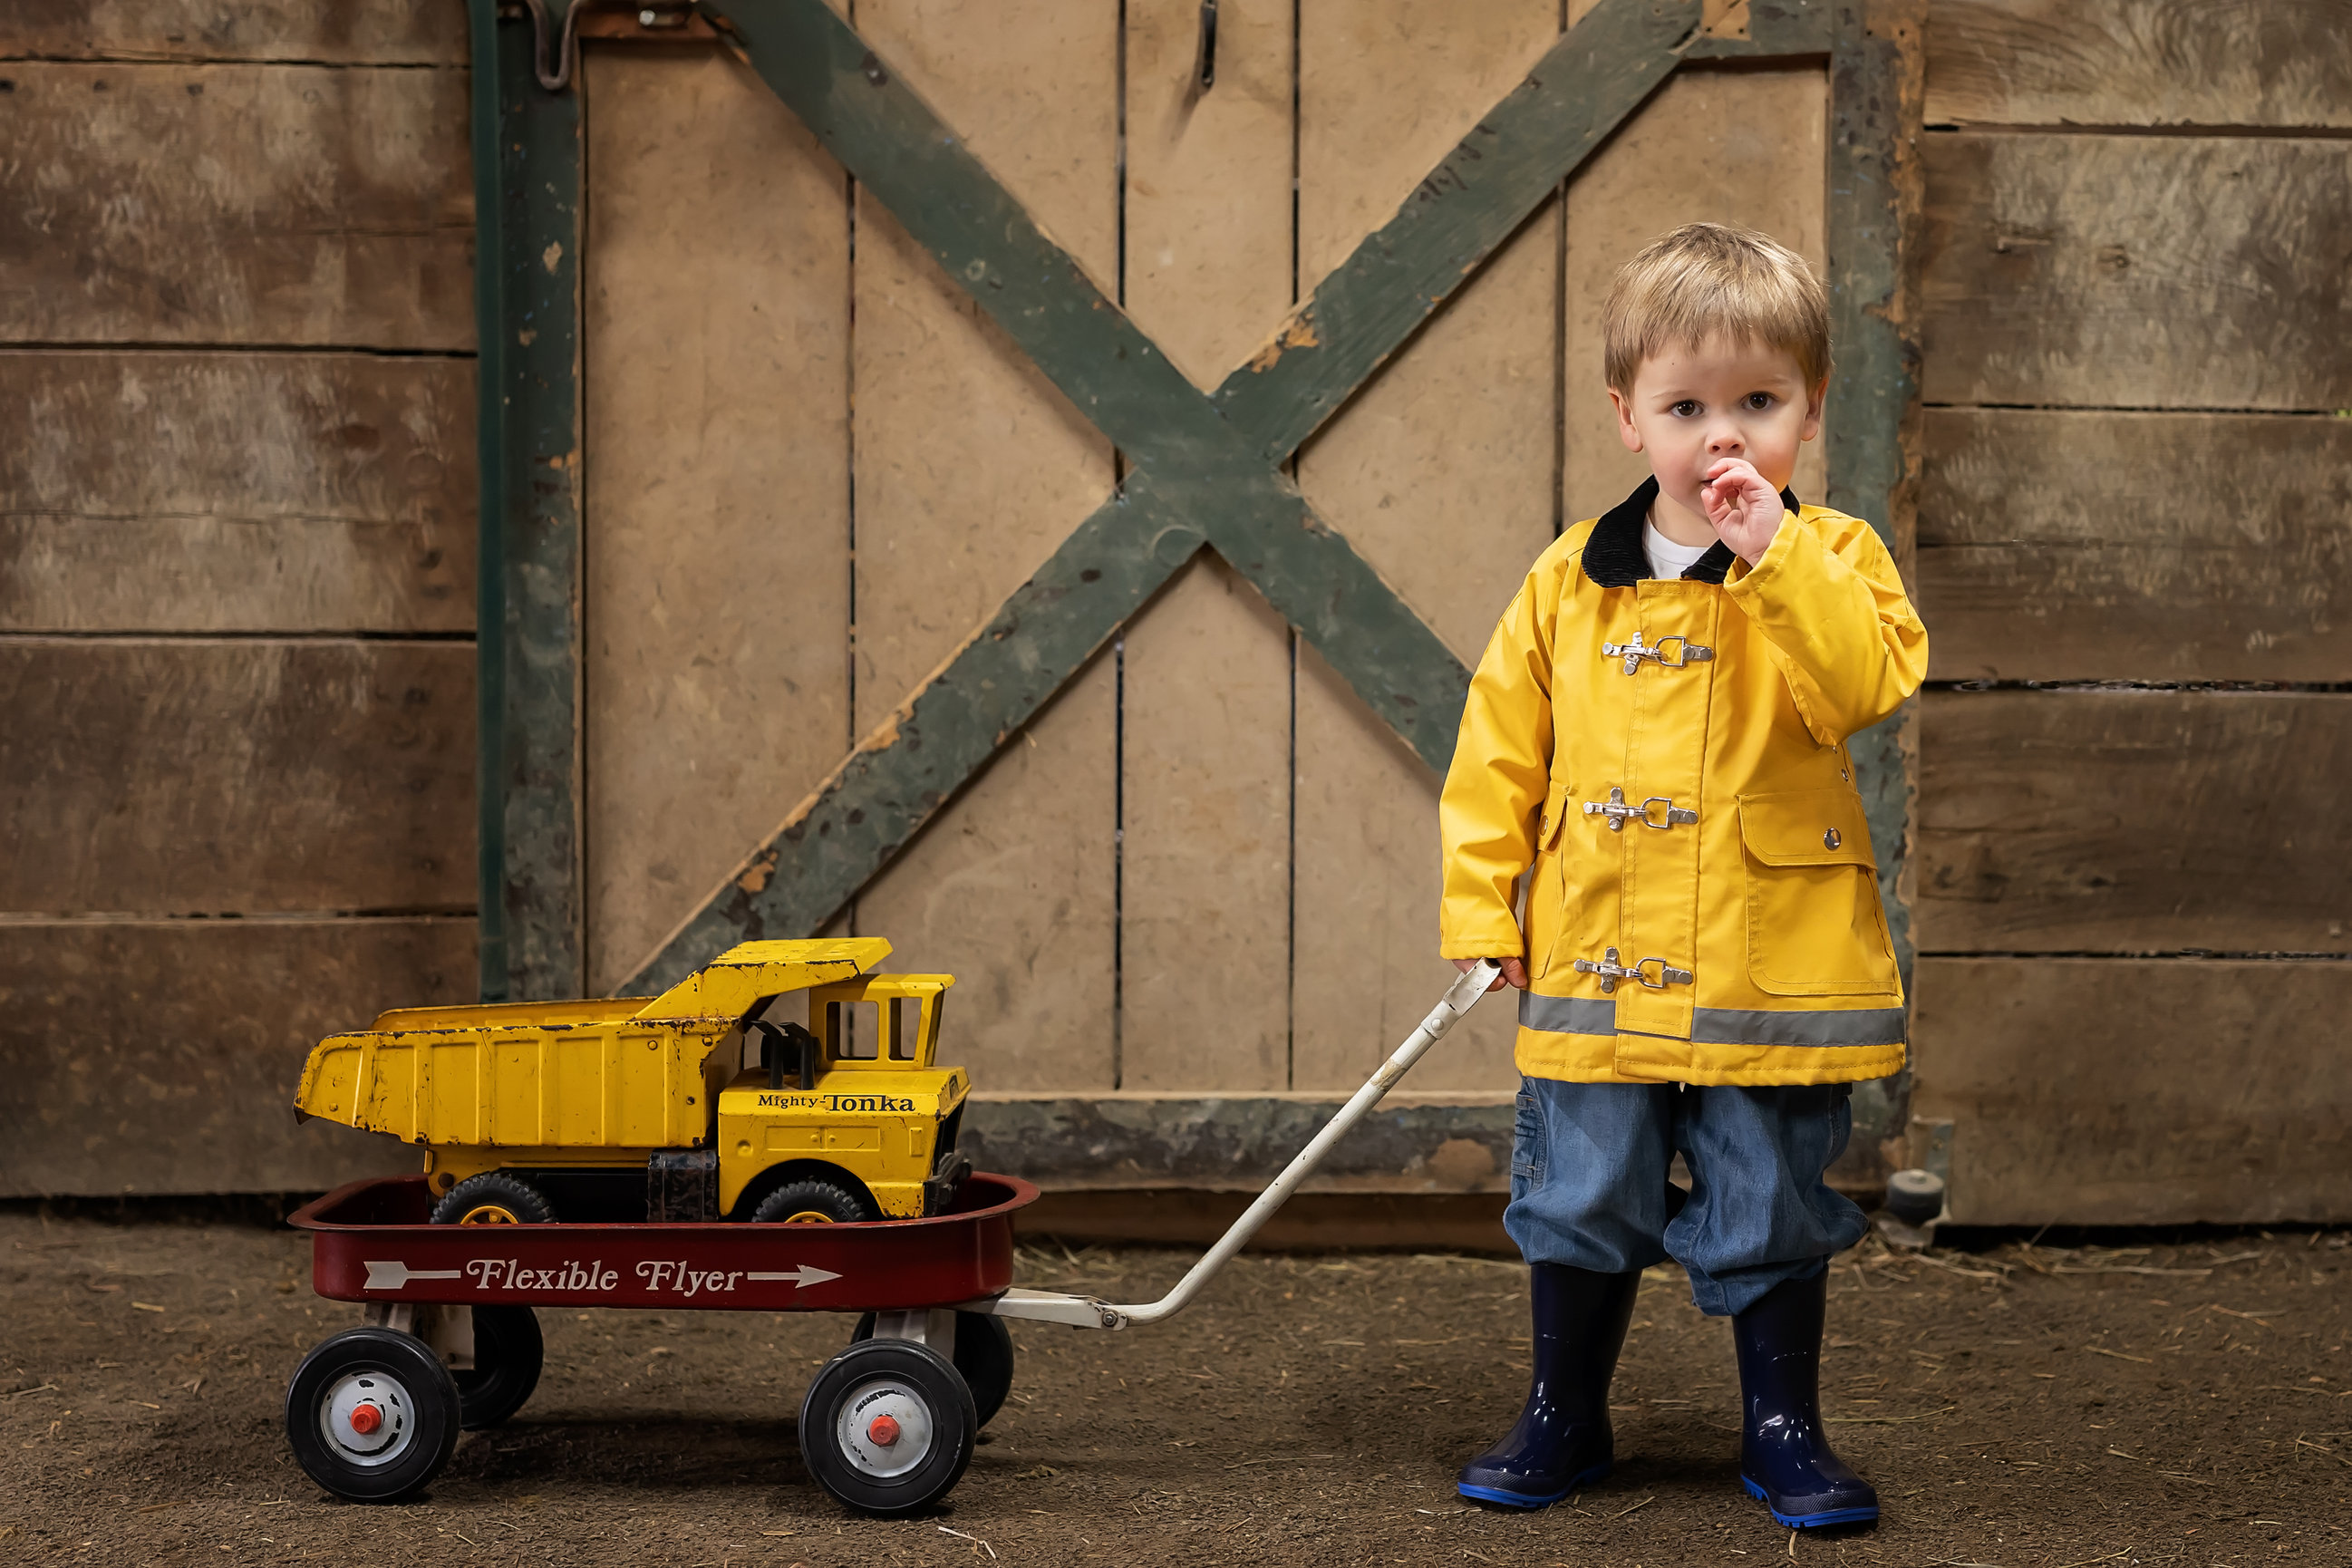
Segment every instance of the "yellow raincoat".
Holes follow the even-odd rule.
[[[1496,628],[1473,680],[1439,811],[1444,850],[1441,950],[1446,957],[1526,956],[1531,986],[1520,996],[1516,1059],[1524,1075],[1575,1081],[1764,1085],[1854,1081],[1894,1073],[1905,1061],[1905,1005],[1846,738],[1891,714],[1922,680],[1928,644],[1887,552],[1867,523],[1790,497],[1777,538],[1753,570],[1718,543],[1680,580],[1652,579],[1641,540],[1654,480],[1608,513],[1570,529],[1538,560]],[[1514,913],[1519,882],[1529,871],[1524,934]]]

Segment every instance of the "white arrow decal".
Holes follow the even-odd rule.
[[[842,1278],[839,1273],[825,1270],[808,1265],[803,1265],[789,1272],[746,1272],[744,1278],[749,1280],[765,1282],[791,1281],[797,1288]]]
[[[362,1289],[369,1290],[399,1290],[410,1280],[456,1279],[461,1277],[459,1270],[411,1270],[401,1260],[382,1261],[367,1260],[364,1265],[368,1272]]]

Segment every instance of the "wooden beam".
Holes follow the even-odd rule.
[[[2352,1053],[2342,1049],[2343,1019],[2352,1009],[2352,963],[1932,956],[1921,959],[1914,1027],[1919,1117],[1952,1121],[1950,1199],[1954,1220],[1970,1225],[2169,1225],[2352,1222]]]
[[[1226,417],[1254,435],[1262,459],[1285,461],[1459,288],[1537,206],[1675,69],[1699,30],[1700,5],[1607,0],[1566,32],[1515,91],[1506,97],[1405,196],[1395,216],[1362,241],[1271,334],[1259,353],[1225,378],[1215,397]]]
[[[1204,542],[1189,519],[1158,500],[1149,477],[1139,475],[1092,515],[962,647],[851,752],[811,797],[799,804],[718,894],[673,932],[620,990],[629,992],[670,984],[726,947],[745,940],[805,935],[818,931],[1111,637]]]
[[[1931,680],[2100,680],[2352,682],[2352,420],[2323,416],[1959,408],[1929,410],[1924,418],[1917,584],[1922,613],[1931,626]]]
[[[1932,0],[1935,47],[1929,62],[1926,110],[1928,124],[2007,124],[2053,127],[2203,126],[2240,128],[2352,127],[2352,51],[2343,47],[2347,20],[2341,0],[2265,0],[2260,5],[2215,5],[2207,0]]]
[[[230,917],[303,912],[464,910],[472,900],[464,808],[472,786],[473,650],[459,640],[8,637],[0,645],[0,832],[15,849],[0,858],[0,910],[41,915],[68,911]]]
[[[416,1170],[418,1151],[320,1120],[296,1125],[293,1094],[309,1051],[323,1035],[357,1026],[385,1007],[465,1004],[475,992],[475,921],[465,916],[276,920],[12,920],[0,953],[0,1196],[320,1191],[352,1179]]]
[[[527,17],[499,25],[496,0],[470,0],[475,58],[473,137],[481,264],[475,271],[480,355],[481,517],[478,567],[480,905],[483,997],[491,1001],[574,997],[584,990],[581,798],[581,131],[578,96],[542,92],[532,75],[532,33]]]
[[[2352,858],[2352,817],[2342,809],[2342,782],[2352,771],[2352,697],[2335,693],[2117,689],[1931,691],[1923,710],[1918,929],[1923,950],[1946,952],[2343,953],[2352,951],[2352,895],[2341,869]]]
[[[456,70],[278,65],[135,65],[27,60],[5,65],[8,156],[0,164],[0,254],[7,255],[8,282],[0,292],[0,338],[17,343],[245,345],[466,353],[474,346],[467,303],[474,215],[457,135],[465,120],[466,78]]]
[[[12,632],[471,633],[475,612],[475,454],[470,444],[476,372],[464,359],[341,353],[0,351],[0,629]]]
[[[2347,254],[2352,254],[2352,143],[2342,137],[1956,132],[1924,137],[1928,192],[1919,277],[1927,399],[1942,404],[2331,413],[2352,404],[2352,299],[2343,287]]]
[[[1209,1190],[1263,1189],[1346,1099],[1310,1092],[1215,1097],[1160,1093],[1029,1096],[982,1092],[971,1100],[958,1142],[982,1169],[1012,1170],[1053,1191],[1114,1190],[1171,1186]],[[1321,1192],[1460,1193],[1507,1191],[1514,1111],[1508,1091],[1494,1094],[1392,1095],[1337,1147],[1306,1188]]]
[[[1836,0],[1832,14],[1827,238],[1832,341],[1838,359],[1825,413],[1828,505],[1872,521],[1909,581],[1914,522],[1913,441],[1918,413],[1918,345],[1906,288],[1908,237],[1915,227],[1923,193],[1916,149],[1922,91],[1924,0]],[[1917,792],[1915,701],[1849,742],[1877,861],[1881,897],[1906,988],[1912,973],[1913,813]],[[1898,1131],[1906,1121],[1907,1073],[1863,1087],[1855,1100],[1855,1142],[1867,1147]]]

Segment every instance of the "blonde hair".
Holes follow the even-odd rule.
[[[1694,223],[1656,237],[1618,270],[1601,316],[1605,377],[1611,389],[1628,395],[1642,363],[1671,345],[1698,346],[1716,337],[1787,351],[1798,360],[1808,389],[1819,385],[1831,365],[1826,291],[1802,257],[1761,233],[1714,223]]]

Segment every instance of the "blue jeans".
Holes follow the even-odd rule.
[[[1868,1230],[1859,1207],[1824,1184],[1822,1173],[1846,1145],[1851,1128],[1850,1084],[1758,1088],[1582,1083],[1524,1078],[1517,1100],[1507,1231],[1527,1259],[1613,1274],[1645,1268],[1671,1257],[1688,1272],[1695,1304],[1710,1316],[1736,1315],[1784,1280],[1813,1277]],[[1668,1186],[1667,1168],[1679,1150],[1694,1180],[1686,1203]]]

